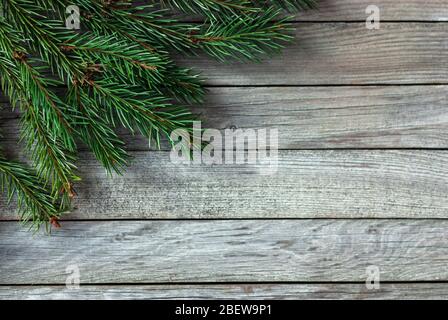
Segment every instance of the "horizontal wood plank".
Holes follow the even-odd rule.
[[[364,283],[367,277],[366,268],[373,265],[380,269],[380,281],[400,282],[405,281],[448,281],[448,220],[327,220],[314,220],[170,221],[149,221],[65,222],[62,229],[56,230],[51,236],[39,234],[31,235],[28,230],[14,222],[0,222],[0,284],[66,284],[67,270],[79,269],[81,283],[88,284],[140,283],[225,282],[336,282],[347,281]]]
[[[210,88],[206,102],[201,106],[192,108],[194,113],[200,115],[203,128],[226,129],[230,128],[251,129],[279,129],[278,149],[324,149],[347,148],[448,148],[448,86],[441,86],[412,86],[306,87],[284,87]],[[1,145],[6,149],[17,154],[18,120],[11,120],[16,114],[4,110],[0,115],[0,131],[3,135]],[[145,137],[131,135],[125,130],[119,130],[120,135],[127,144],[127,149],[133,151],[149,150],[148,141]],[[80,150],[86,149],[81,143]],[[166,143],[164,149],[170,149]]]
[[[203,56],[178,59],[183,64],[201,70],[209,85],[321,85],[396,84],[423,84],[448,83],[448,49],[448,24],[440,23],[382,23],[380,30],[368,30],[363,23],[308,23],[306,24],[296,24],[295,41],[284,50],[282,54],[266,59],[261,63],[219,63]]]
[[[421,0],[377,0],[373,2],[370,0],[317,0],[318,5],[318,9],[299,13],[296,17],[300,21],[365,21],[369,15],[365,12],[367,7],[373,4],[377,6],[380,10],[380,18],[384,21],[408,21],[412,20],[419,21],[448,21],[448,4],[447,0],[431,0],[422,2]]]
[[[235,62],[221,63],[203,54],[189,57],[182,56],[174,57],[179,63],[202,72],[207,84],[212,86],[271,85],[354,85],[377,84],[448,84],[448,49],[448,23],[418,23],[414,22],[392,23],[383,22],[379,30],[369,30],[364,23],[314,22],[312,23],[292,23],[296,28],[294,41],[286,46],[282,53],[269,58],[265,56],[261,63]]]
[[[75,186],[78,194],[74,202],[75,209],[64,217],[72,219],[111,219],[132,218],[136,219],[215,218],[339,218],[347,217],[352,218],[448,218],[448,151],[424,151],[404,150],[400,151],[364,150],[279,151],[277,163],[205,165],[186,165],[171,163],[168,152],[135,152],[132,165],[124,175],[109,178],[102,167],[88,154],[82,154],[78,165],[83,181]],[[16,219],[15,210],[5,204],[2,197],[0,203],[0,218],[5,219]]]
[[[254,283],[252,284],[232,284],[178,285],[91,285],[85,286],[81,285],[79,289],[68,289],[64,286],[0,286],[0,300],[16,299],[31,300],[55,300],[60,299],[67,300],[95,300],[102,299],[109,300],[118,299],[122,300],[131,299],[159,299],[168,300],[175,299],[267,299],[284,300],[295,299],[299,300],[312,299],[409,299],[427,300],[440,299],[448,300],[448,285],[444,283],[413,283],[403,284],[381,283],[378,290],[368,290],[365,284],[340,284],[336,283],[316,284],[264,284]]]
[[[448,11],[447,0],[426,0],[422,6],[422,0],[377,0],[373,2],[370,0],[317,0],[318,5],[317,9],[302,11],[294,14],[292,20],[300,22],[323,22],[327,21],[358,22],[364,22],[371,14],[365,12],[368,6],[374,5],[378,7],[380,11],[380,20],[387,22],[393,21],[402,22],[416,21],[423,22],[441,22],[448,21]],[[173,15],[183,21],[203,22],[203,17],[184,14]]]
[[[419,220],[423,218],[447,218],[448,151],[324,150],[295,150],[300,149],[377,148],[447,148],[447,88],[448,78],[448,24],[414,23],[408,21],[448,21],[447,0],[407,1],[378,0],[375,4],[380,8],[382,21],[404,21],[400,24],[383,22],[379,30],[366,30],[365,24],[367,0],[321,0],[320,9],[299,14],[295,20],[313,23],[297,24],[296,43],[288,47],[283,54],[258,64],[219,64],[203,57],[180,59],[181,63],[201,69],[210,86],[280,86],[263,88],[212,88],[205,106],[193,108],[205,118],[204,126],[215,128],[279,128],[279,148],[294,151],[280,151],[278,168],[267,175],[264,165],[181,166],[170,163],[167,152],[133,152],[134,162],[126,176],[109,179],[87,152],[81,152],[79,166],[84,181],[77,186],[78,196],[69,219],[316,218],[419,218],[415,220],[326,220],[158,221],[68,221],[50,237],[40,234],[33,235],[15,222],[0,222],[0,299],[118,299],[246,298],[259,299],[446,299],[448,286],[444,283],[383,283],[380,290],[367,290],[364,284],[367,266],[379,266],[382,281],[448,281],[448,220]],[[16,140],[18,131],[16,115],[0,113],[0,128],[5,134],[1,141],[13,155],[18,155]],[[74,265],[80,268],[83,286],[78,291],[65,289],[66,267]],[[123,133],[131,151],[147,150],[145,139]],[[14,208],[0,200],[0,220],[15,220]],[[300,284],[218,284],[222,282],[304,282]],[[325,285],[305,282],[353,281],[359,284],[325,283]],[[390,87],[350,86],[379,84],[413,85]],[[333,87],[280,87],[284,86],[328,85]],[[330,21],[356,21],[360,23],[334,23]],[[201,285],[181,284],[194,282],[211,283]],[[122,285],[100,285],[113,282]],[[8,104],[2,99],[0,108]]]
[[[282,53],[271,58],[266,58],[260,63],[235,62],[221,63],[203,55],[195,57],[178,57],[177,60],[182,64],[202,71],[208,85],[224,85],[228,86],[251,85],[348,85],[371,84],[448,84],[448,49],[448,23],[404,23],[382,23],[379,30],[368,30],[364,23],[293,23],[297,27],[294,43],[288,44]]]

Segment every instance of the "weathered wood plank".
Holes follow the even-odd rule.
[[[370,14],[366,14],[366,8],[374,3],[380,10],[380,17],[381,21],[400,21],[407,22],[411,21],[426,22],[439,22],[448,21],[448,9],[446,0],[425,0],[423,6],[421,0],[377,0],[373,3],[369,0],[317,0],[318,8],[312,10],[308,10],[293,14],[293,21],[322,22],[329,21],[342,22],[354,22],[365,21]],[[204,18],[200,16],[177,12],[171,15],[183,21],[194,22],[203,22]]]
[[[408,21],[412,20],[419,21],[448,21],[448,2],[445,0],[431,0],[423,2],[420,0],[377,0],[373,2],[370,0],[318,0],[319,5],[319,9],[310,11],[303,12],[297,15],[297,20],[306,21],[365,21],[368,15],[364,12],[368,6],[374,4],[380,9],[380,18],[384,21]]]
[[[400,151],[364,150],[279,151],[277,167],[263,164],[224,165],[183,165],[171,163],[168,152],[135,152],[132,166],[125,175],[109,178],[100,166],[90,155],[82,154],[78,165],[84,181],[76,186],[78,194],[74,204],[76,209],[65,217],[73,219],[168,218],[315,218],[319,217],[382,218],[448,218],[448,151],[424,151],[404,150]],[[0,198],[0,215],[2,219],[15,219],[14,209],[9,208]]]
[[[213,128],[222,130],[228,128],[279,129],[279,149],[374,148],[448,148],[448,86],[392,86],[380,87],[360,86],[358,87],[285,87],[211,88],[204,106],[192,108],[194,112],[201,115],[203,128]],[[9,120],[15,115],[5,111],[0,113],[0,130],[3,134],[1,145],[9,149],[13,149],[17,154],[18,121]],[[133,136],[121,129],[121,135],[128,145],[128,150],[139,151],[149,150],[147,140],[140,136]],[[80,150],[86,150],[81,144]],[[163,149],[169,149],[166,144]]]
[[[360,22],[364,22],[370,14],[366,14],[366,8],[373,4],[377,6],[380,10],[380,17],[381,21],[400,21],[407,22],[411,21],[428,22],[437,22],[448,21],[448,4],[446,0],[426,0],[422,6],[422,0],[376,0],[374,3],[370,0],[318,0],[318,8],[314,10],[310,10],[304,11],[294,14],[293,21],[322,22],[329,21]],[[203,21],[203,17],[181,14],[177,14],[176,17],[184,21]]]
[[[167,221],[139,221],[65,222],[62,229],[56,231],[50,236],[38,234],[32,236],[27,229],[14,222],[0,222],[0,284],[65,284],[67,268],[79,268],[81,283],[90,284],[132,283],[233,282],[277,282],[281,281],[304,282],[366,282],[366,268],[373,265],[380,269],[380,280],[393,282],[410,281],[448,281],[448,220],[317,220]]]
[[[287,46],[283,53],[275,56],[271,59],[267,58],[261,63],[220,63],[202,55],[195,57],[178,57],[179,61],[188,66],[193,66],[202,71],[209,85],[282,85],[383,84],[448,83],[448,53],[446,49],[448,45],[448,23],[382,23],[380,30],[368,30],[363,23],[294,23],[297,27],[295,43]]]
[[[402,284],[382,283],[379,290],[367,290],[365,284],[255,284],[237,284],[223,285],[218,284],[196,285],[98,285],[81,286],[77,289],[68,289],[64,286],[0,286],[0,300],[16,299],[25,300],[55,300],[60,299],[67,300],[89,300],[138,299],[162,299],[166,300],[191,299],[268,299],[282,300],[295,299],[301,300],[310,299],[407,299],[429,300],[438,299],[448,300],[448,285],[444,283],[416,283]]]
[[[448,24],[442,23],[382,23],[380,30],[368,30],[363,23],[308,23],[306,24],[297,24],[296,39],[294,44],[287,46],[283,53],[270,59],[266,59],[261,63],[235,63],[221,64],[203,56],[179,59],[184,64],[202,70],[210,85],[323,85],[342,84],[346,85],[365,84],[431,84],[448,82],[448,49]]]
[[[282,54],[266,59],[261,63],[221,63],[203,55],[196,57],[177,57],[178,62],[187,66],[192,66],[203,73],[209,85],[330,85],[338,84],[345,85],[372,84],[448,84],[448,49],[448,23],[382,23],[380,30],[368,30],[364,23],[294,23],[297,28],[295,33],[296,39],[293,44],[287,45]]]

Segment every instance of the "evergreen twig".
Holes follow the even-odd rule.
[[[76,171],[76,158],[79,143],[84,143],[109,173],[123,173],[130,157],[116,131],[119,126],[141,134],[160,147],[163,136],[170,142],[170,132],[179,128],[190,130],[195,117],[185,105],[203,101],[205,91],[201,77],[191,69],[178,66],[173,59],[173,53],[190,55],[203,52],[221,61],[236,60],[257,61],[266,54],[275,53],[291,40],[291,27],[284,13],[310,8],[315,5],[314,0],[163,0],[159,1],[103,0],[78,0],[74,2],[67,0],[0,0],[0,75],[1,90],[9,99],[13,108],[19,108],[21,115],[21,138],[31,166],[7,159],[0,151],[0,189],[4,191],[9,201],[16,196],[21,219],[32,223],[32,227],[56,225],[61,213],[69,210],[71,201],[75,194],[73,184],[80,179]],[[82,30],[70,30],[65,27],[66,7],[75,3],[80,9]],[[200,15],[203,19],[201,23],[183,22],[174,17],[179,11],[191,15]]]

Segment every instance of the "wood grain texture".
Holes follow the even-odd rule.
[[[88,299],[96,300],[100,299],[109,300],[119,299],[123,300],[161,299],[165,300],[192,299],[267,299],[284,300],[295,299],[299,300],[314,299],[334,299],[338,300],[347,299],[416,299],[420,300],[441,299],[448,300],[448,285],[443,283],[413,283],[403,284],[381,283],[379,290],[367,290],[365,284],[268,284],[252,283],[254,284],[216,284],[194,285],[91,285],[85,286],[81,285],[79,289],[68,289],[64,286],[0,286],[0,300],[16,299],[33,300],[68,300]]]
[[[373,2],[370,0],[318,0],[319,8],[316,10],[302,12],[297,15],[297,20],[302,21],[365,21],[368,15],[364,12],[368,6],[373,4],[379,7],[381,20],[386,21],[408,21],[412,20],[419,21],[448,21],[448,0],[429,0],[423,2],[422,0],[377,0]]]
[[[82,283],[87,284],[212,282],[279,282],[283,281],[300,282],[365,282],[367,266],[375,265],[381,269],[380,281],[448,281],[448,221],[414,220],[323,220],[308,220],[174,221],[141,221],[65,222],[62,229],[56,231],[50,236],[37,234],[32,237],[26,229],[14,222],[0,222],[0,284],[66,284],[66,267],[76,265],[79,269]]]
[[[193,112],[201,116],[203,128],[211,128],[223,130],[228,128],[255,129],[279,129],[279,149],[325,149],[348,148],[448,148],[448,86],[400,86],[360,87],[284,87],[210,88],[206,101],[202,106],[193,108]],[[5,148],[17,153],[18,128],[18,120],[12,120],[17,114],[5,111],[0,112],[0,130],[3,134],[2,144]],[[126,141],[128,150],[140,151],[149,150],[147,139],[141,136],[133,136],[124,130],[119,130],[121,137]],[[80,150],[87,150],[81,143]],[[164,149],[170,149],[166,143]]]
[[[370,14],[366,14],[366,8],[374,3],[380,10],[380,17],[381,21],[407,22],[411,21],[428,22],[441,22],[448,21],[448,4],[447,0],[425,0],[424,4],[421,0],[377,0],[373,2],[370,0],[318,0],[318,9],[304,11],[294,14],[293,21],[302,22],[323,22],[327,21],[331,22],[335,21],[354,22],[365,22],[367,18]],[[181,14],[173,15],[184,21],[203,22],[203,17]]]
[[[262,165],[184,166],[171,164],[168,152],[146,152],[146,140],[123,133],[135,160],[126,175],[109,179],[90,154],[82,151],[78,165],[84,181],[76,186],[78,193],[73,212],[66,219],[85,219],[94,221],[63,221],[63,228],[49,236],[31,233],[14,221],[0,221],[0,299],[20,298],[27,299],[149,299],[208,298],[297,299],[447,299],[448,284],[437,281],[448,281],[448,150],[299,150],[304,149],[412,148],[447,148],[448,23],[434,23],[448,20],[448,0],[379,0],[374,3],[380,8],[382,22],[380,30],[367,30],[365,26],[367,0],[320,0],[320,10],[299,14],[294,20],[308,23],[295,23],[297,40],[280,55],[257,64],[220,64],[205,57],[179,58],[180,64],[193,65],[206,76],[210,92],[207,103],[193,110],[205,119],[204,128],[276,128],[280,129],[278,169],[271,171]],[[13,157],[19,154],[17,146],[17,114],[0,112],[1,143]],[[379,266],[382,281],[415,283],[382,283],[380,291],[365,289],[366,266]],[[80,268],[82,286],[80,291],[64,289],[69,264]],[[16,220],[13,208],[0,199],[0,220]],[[8,107],[6,99],[0,98],[0,108]],[[218,219],[214,220],[166,220],[162,219]],[[287,221],[281,218],[308,218]],[[218,220],[240,218],[257,220]]]
[[[135,152],[132,166],[125,175],[109,178],[101,167],[90,155],[82,154],[78,165],[84,181],[75,186],[78,193],[74,203],[75,209],[64,217],[71,219],[115,219],[130,218],[134,219],[249,218],[347,218],[448,218],[448,151],[424,151],[404,150],[400,151],[306,150],[302,151],[283,151],[279,153],[277,167],[273,164],[239,165],[186,165],[174,164],[170,161],[168,152]],[[0,215],[2,219],[15,219],[14,210],[0,200]]]
[[[207,57],[178,58],[184,65],[193,66],[202,71],[209,85],[327,85],[390,84],[435,84],[448,83],[448,30],[448,24],[440,23],[382,23],[380,30],[369,30],[362,23],[309,23],[305,24],[296,24],[297,29],[295,33],[296,39],[293,44],[287,46],[282,54],[266,59],[261,63],[218,63]]]
[[[327,87],[211,88],[207,101],[202,108],[196,108],[195,111],[205,120],[203,126],[207,128],[258,128],[279,129],[279,149],[392,148],[448,148],[448,86],[420,86],[362,87]]]

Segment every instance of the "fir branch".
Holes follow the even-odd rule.
[[[283,9],[287,11],[292,13],[305,10],[317,8],[317,0],[271,0],[267,1],[263,0],[265,1],[260,1],[261,5],[265,5],[270,4],[276,7],[277,8]]]
[[[116,120],[121,125],[133,132],[137,130],[144,136],[155,142],[159,148],[161,135],[165,136],[169,139],[171,132],[178,128],[188,128],[195,119],[187,109],[168,103],[166,98],[158,96],[153,96],[149,95],[139,87],[131,86],[109,81],[89,82],[94,100],[98,104],[98,108],[104,108],[108,111],[105,116],[108,122],[116,126]]]
[[[161,84],[155,87],[158,93],[164,95],[175,98],[176,100],[190,104],[203,103],[205,94],[205,90],[203,86],[203,80],[199,74],[194,72],[192,69],[180,67],[171,62],[165,68],[163,81]],[[147,87],[151,87],[149,83]]]
[[[6,192],[8,203],[12,200],[15,195],[17,196],[17,203],[19,210],[20,219],[25,222],[32,222],[31,226],[37,229],[44,223],[49,228],[49,222],[55,219],[59,219],[61,213],[55,206],[51,196],[41,184],[40,180],[36,173],[25,165],[17,162],[8,161],[0,151],[0,191]]]
[[[39,14],[45,10],[30,0],[8,0],[8,4],[6,8],[7,19],[14,25],[17,30],[23,34],[27,44],[33,51],[38,53],[42,60],[49,64],[53,72],[55,72],[59,75],[60,79],[68,82],[72,81],[74,77],[78,77],[83,73],[82,66],[74,59],[68,59],[61,51],[59,45],[62,41],[74,33],[64,28],[64,21],[53,20],[47,15]]]
[[[0,72],[1,76],[0,81],[0,85],[2,90],[9,98],[9,100],[13,108],[15,108],[20,105],[21,97],[18,91],[21,90],[20,80],[17,66],[14,61],[7,57],[4,52],[0,51]]]
[[[36,167],[38,175],[51,182],[53,195],[56,199],[59,194],[65,197],[64,206],[74,195],[72,183],[80,179],[73,172],[76,168],[74,164],[74,154],[76,147],[74,139],[74,128],[72,124],[80,122],[82,117],[65,103],[48,87],[55,83],[42,75],[26,61],[21,61],[20,69],[22,74],[22,87],[29,89],[23,92],[24,100],[28,102],[26,105],[22,120],[22,137],[26,142],[27,149],[32,150],[31,155]]]
[[[84,64],[93,64],[100,63],[106,77],[117,77],[124,83],[128,81],[133,85],[140,85],[158,94],[171,96],[179,101],[191,103],[203,102],[204,91],[202,87],[202,82],[199,75],[192,73],[191,69],[178,67],[170,60],[169,56],[149,50],[136,42],[133,42],[116,34],[99,37],[89,32],[72,39],[67,40],[61,49],[67,53],[74,52],[78,54],[82,60]]]
[[[315,0],[165,0],[158,2],[151,0],[149,5],[136,4],[130,0],[78,0],[75,4],[81,8],[82,32],[65,29],[66,7],[73,4],[70,0],[4,0],[5,17],[0,17],[0,88],[10,99],[12,107],[19,107],[21,114],[21,139],[25,142],[24,147],[32,161],[32,168],[16,162],[8,161],[0,154],[0,182],[9,199],[16,193],[23,220],[34,220],[37,227],[44,222],[57,222],[60,213],[66,210],[75,194],[73,184],[80,179],[76,174],[77,141],[82,140],[109,173],[115,172],[122,173],[128,164],[129,156],[122,141],[115,132],[115,128],[123,126],[134,133],[139,132],[159,146],[163,136],[169,140],[171,132],[179,128],[190,130],[195,117],[188,109],[176,104],[202,102],[205,90],[198,73],[188,68],[178,66],[171,55],[173,51],[186,54],[195,54],[202,51],[221,61],[238,60],[258,61],[263,55],[277,52],[292,39],[290,35],[291,27],[278,8],[294,11],[312,7]],[[171,16],[171,9],[206,17],[202,24],[181,22]],[[170,9],[160,9],[160,4]]]
[[[68,92],[67,97],[68,102],[77,106],[79,110],[85,118],[85,122],[78,124],[77,128],[81,139],[92,151],[110,175],[113,172],[122,173],[127,165],[129,156],[123,148],[125,143],[120,140],[102,114],[103,110],[99,108],[96,102],[91,98],[83,87],[77,83],[72,86]]]
[[[191,41],[195,43],[203,50],[220,61],[224,61],[233,58],[252,60],[258,60],[260,56],[268,53],[277,52],[282,49],[284,44],[292,40],[291,34],[292,28],[286,24],[287,18],[276,22],[271,22],[279,17],[281,11],[272,7],[262,12],[239,16],[231,17],[224,16],[217,20],[211,20],[209,25],[204,27],[204,31],[198,35],[191,36]]]
[[[61,47],[64,52],[73,53],[78,55],[85,65],[100,63],[105,71],[112,73],[117,72],[128,78],[131,83],[135,83],[135,78],[139,76],[143,76],[151,82],[161,83],[163,70],[168,61],[158,54],[149,51],[143,48],[137,43],[133,43],[125,39],[121,39],[115,35],[98,36],[90,33],[84,33],[84,34],[68,39]]]
[[[89,30],[95,33],[105,35],[120,34],[124,37],[148,47],[152,50],[156,49],[165,52],[167,48],[171,48],[181,52],[190,52],[193,47],[188,38],[188,34],[197,31],[199,27],[189,24],[180,22],[175,19],[165,17],[167,10],[158,10],[155,6],[147,5],[131,5],[131,3],[118,7],[98,1],[84,0],[79,0],[78,4],[82,11],[90,13],[83,20]]]
[[[53,197],[56,202],[61,194],[64,198],[60,205],[67,205],[69,198],[73,196],[72,183],[80,178],[73,174],[74,167],[72,154],[75,150],[75,146],[72,127],[70,123],[75,121],[78,117],[58,96],[51,91],[49,87],[59,82],[44,77],[38,72],[42,67],[33,67],[27,57],[26,52],[16,51],[14,49],[25,50],[19,43],[15,43],[16,39],[10,26],[5,23],[0,25],[0,35],[5,35],[9,40],[0,42],[0,49],[3,53],[3,60],[8,63],[1,64],[5,71],[2,75],[2,81],[8,89],[7,93],[12,101],[18,102],[22,111],[22,139],[26,141],[26,146],[31,155],[39,177],[46,181],[46,184],[51,184]]]
[[[208,18],[215,19],[224,15],[236,15],[236,13],[240,14],[259,11],[260,9],[252,6],[252,2],[249,0],[162,0],[159,2],[164,7],[174,8],[184,13],[201,15]]]

